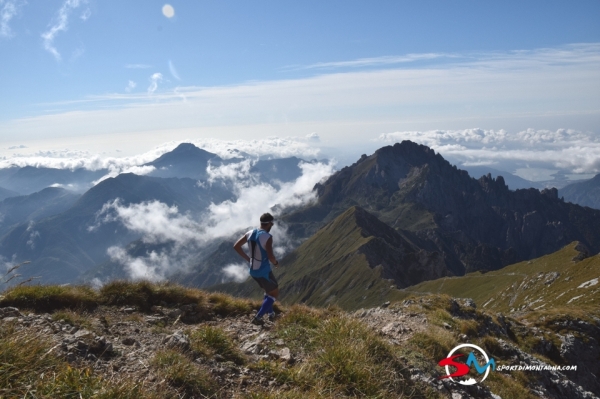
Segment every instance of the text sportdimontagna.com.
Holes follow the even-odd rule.
[[[515,365],[507,366],[499,365],[496,370],[499,371],[577,371],[577,365],[563,366],[541,365]]]

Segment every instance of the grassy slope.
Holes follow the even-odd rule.
[[[600,278],[600,255],[593,256],[580,261],[573,260],[579,253],[575,242],[554,253],[532,260],[511,265],[499,270],[483,274],[479,272],[471,273],[461,277],[444,278],[421,283],[403,291],[405,296],[411,293],[442,293],[455,297],[472,298],[482,308],[499,311],[534,310],[566,305],[593,306],[600,306],[600,282],[591,285]]]
[[[351,208],[301,245],[285,263],[280,281],[287,293],[285,299],[291,303],[304,302],[310,305],[322,306],[332,303],[347,309],[353,309],[378,305],[387,300],[397,299],[399,294],[390,281],[381,278],[381,267],[372,268],[361,249],[377,238],[370,235],[357,225],[357,208]]]

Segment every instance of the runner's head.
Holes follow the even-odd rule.
[[[261,228],[268,231],[273,226],[274,222],[274,217],[269,213],[265,213],[260,217],[261,227]]]

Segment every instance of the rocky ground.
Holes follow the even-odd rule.
[[[186,306],[179,308],[153,307],[151,313],[142,313],[131,307],[111,307],[101,306],[86,314],[83,323],[58,319],[50,314],[25,313],[13,307],[0,308],[0,324],[12,323],[18,331],[27,331],[52,342],[50,352],[65,358],[68,362],[79,367],[88,367],[107,380],[129,378],[150,388],[164,384],[164,376],[151,364],[156,352],[168,348],[174,348],[184,353],[190,353],[190,333],[205,325],[216,326],[227,332],[247,359],[240,365],[219,355],[196,357],[195,362],[210,372],[219,385],[219,397],[236,398],[249,391],[255,392],[257,387],[266,392],[284,390],[288,388],[267,372],[250,366],[262,360],[275,360],[285,367],[302,363],[305,355],[302,350],[291,350],[292,345],[277,336],[274,331],[277,320],[258,326],[249,323],[251,315],[220,318],[216,316],[209,321],[194,321],[193,310]],[[387,303],[377,308],[356,311],[349,316],[359,319],[391,343],[400,346],[418,332],[424,332],[431,328],[426,314],[410,310],[410,303],[390,309]],[[429,385],[443,397],[459,399],[487,397],[497,399],[501,397],[481,385],[462,387],[446,380],[440,380],[428,370],[424,370],[405,359],[412,379]],[[533,395],[543,398],[598,398],[559,372],[547,372],[532,390]],[[537,358],[524,352],[512,344],[500,327],[497,333],[503,351],[511,356],[515,364],[544,364]],[[566,338],[565,348],[572,344],[572,338]]]

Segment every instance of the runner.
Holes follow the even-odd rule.
[[[273,253],[273,242],[272,235],[269,233],[274,224],[274,217],[269,213],[265,213],[260,217],[261,227],[249,231],[245,234],[234,244],[234,248],[239,255],[249,264],[250,270],[250,274],[265,291],[264,298],[262,305],[258,312],[252,320],[253,324],[260,325],[264,324],[262,317],[267,313],[270,320],[274,320],[275,316],[273,309],[273,305],[279,295],[278,283],[273,274],[270,263],[278,267],[279,263]],[[242,247],[247,242],[250,250],[250,256],[246,255]]]

